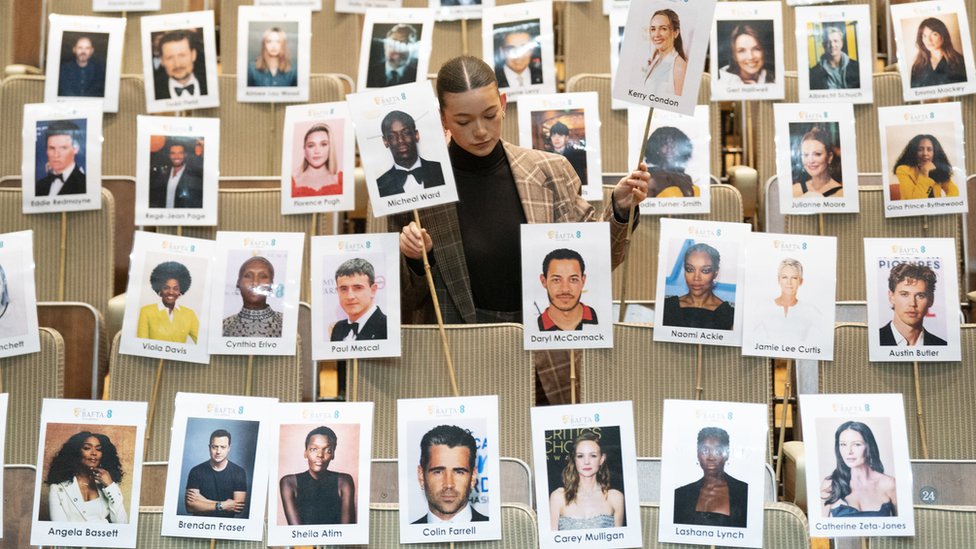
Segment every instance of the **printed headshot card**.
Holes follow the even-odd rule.
[[[776,138],[777,175],[780,191],[780,207],[783,214],[854,213],[859,212],[857,156],[853,105],[849,103],[801,104],[773,103]]]
[[[35,264],[33,256],[33,231],[26,231],[0,234],[0,292],[0,357],[9,357],[38,352],[40,348],[36,302],[35,273]]]
[[[304,233],[288,233],[234,232],[218,231],[216,235],[216,263],[211,293],[210,336],[210,353],[224,355],[294,355],[296,351],[298,304],[301,287]]]
[[[482,47],[484,61],[494,68],[499,90],[507,95],[508,101],[517,102],[522,95],[556,94],[555,57],[552,6],[548,0],[491,7],[484,10],[482,22]]]
[[[765,491],[765,466],[768,441],[768,407],[764,404],[679,400],[665,400],[663,407],[661,486],[658,542],[683,543],[709,546],[763,548],[763,495]]]
[[[309,96],[311,13],[308,8],[293,8],[246,6],[238,6],[238,30],[237,61],[239,69],[237,80],[237,101],[242,103],[249,102],[307,102]]]
[[[0,421],[0,448],[0,467],[4,466],[4,458],[6,427],[8,407],[8,393],[0,393]],[[0,493],[4,493],[3,490],[3,475],[0,475]],[[0,501],[0,523],[3,519],[3,505]]]
[[[610,233],[608,222],[598,223],[573,223],[525,224],[521,226],[524,344],[525,349],[611,348],[613,344],[613,323],[611,285]]]
[[[800,394],[800,402],[807,470],[807,509],[811,536],[820,538],[898,536],[913,536],[915,532],[913,505],[913,477],[910,461],[903,394]],[[852,479],[862,479],[856,487]]]
[[[797,41],[797,56],[799,101],[803,103],[819,102],[868,103],[873,102],[873,67],[870,7],[864,3],[851,5],[800,7],[795,9]]]
[[[322,7],[322,0],[254,0],[254,6],[271,7],[296,8],[303,8],[311,10],[312,12],[321,11]]]
[[[98,12],[104,11],[115,12],[131,11],[136,12],[143,11],[147,12],[152,11],[159,11],[161,8],[161,0],[92,0],[93,11]]]
[[[745,304],[742,350],[744,355],[817,360],[832,360],[833,352],[837,266],[837,237],[764,233],[757,232],[748,234],[746,248],[747,255],[745,293],[748,298]]]
[[[777,1],[761,1],[757,2],[718,2],[715,13],[715,22],[712,28],[710,67],[713,101],[736,100],[775,100],[784,98],[784,49],[782,11],[782,4]]]
[[[372,88],[384,88],[406,84],[426,82],[432,46],[434,15],[431,10],[424,8],[369,9],[365,15],[360,54],[360,62],[357,82],[359,92]]]
[[[499,455],[498,396],[492,395],[425,399],[402,399],[397,401],[398,456],[400,527],[400,544],[416,543],[457,542],[501,539],[501,512]]]
[[[176,394],[161,532],[162,536],[214,539],[261,541],[263,534],[271,452],[276,443],[272,437],[273,418],[276,412],[277,399],[228,395],[181,393]]]
[[[117,112],[122,53],[126,22],[125,18],[90,17],[73,15],[69,16],[49,14],[48,39],[44,102],[50,103],[83,99],[101,99],[104,112]]]
[[[458,201],[457,192],[436,100],[431,85],[425,81],[391,90],[376,90],[347,95],[347,100],[355,128],[361,159],[374,216],[378,217]]]
[[[903,93],[905,102],[958,96],[976,93],[976,64],[973,52],[970,25],[972,14],[968,15],[963,0],[931,0],[890,6],[892,27],[898,54],[898,66],[902,77]]]
[[[616,6],[607,14],[610,27],[610,58],[611,74],[616,74],[619,63],[628,12],[628,5]],[[611,101],[611,108],[615,110],[620,110],[628,108],[629,103],[624,101],[612,98]]]
[[[268,518],[268,544],[274,546],[291,546],[299,543],[317,545],[365,545],[369,543],[369,511],[373,402],[319,402],[315,403],[279,403],[275,409],[271,437],[273,449],[270,470]]]
[[[495,7],[496,3],[495,0],[429,0],[429,7],[435,11],[435,17],[437,21],[443,21],[469,19],[479,19],[482,17],[483,9]]]
[[[887,362],[960,361],[959,285],[957,269],[956,244],[952,238],[915,238],[882,239],[864,238],[868,322],[869,360]]]
[[[147,232],[135,231],[132,250],[125,312],[120,343],[120,353],[131,355],[206,364],[210,362],[208,325],[215,246],[214,241]]]
[[[620,63],[614,75],[612,98],[641,106],[693,115],[704,66],[716,3],[712,0],[701,0],[691,3],[684,0],[653,0],[646,2],[631,2],[620,57]]]
[[[896,217],[964,213],[968,212],[966,179],[963,116],[960,102],[911,105],[878,108],[882,166],[888,191],[884,193],[885,217]]]
[[[537,407],[531,408],[533,457],[536,474],[535,481],[540,547],[547,549],[565,547],[597,547],[618,548],[641,547],[643,542],[640,519],[636,453],[632,403],[628,401],[572,405]]]
[[[143,451],[147,406],[146,402],[122,402],[118,401],[43,399],[42,406],[32,520],[31,545],[136,548]]]
[[[585,200],[597,201],[602,199],[602,170],[599,105],[597,92],[576,92],[524,97],[518,110],[519,138],[522,147],[555,153],[563,156],[569,161],[582,184],[582,195]]]
[[[209,118],[138,115],[137,120],[137,164],[135,220],[137,225],[164,226],[182,226],[217,225],[217,219],[220,137],[220,119]]]
[[[346,101],[328,103],[293,105],[286,106],[283,130],[281,190],[281,213],[285,215],[321,212],[346,211],[355,208],[355,134]]]
[[[219,106],[219,86],[217,66],[214,14],[212,10],[149,16],[141,17],[141,39],[147,113],[179,111],[215,107]]]
[[[745,278],[745,242],[752,228],[747,224],[661,218],[658,272],[656,291],[658,305],[655,309],[653,340],[728,346],[740,346],[742,333],[742,295]]]

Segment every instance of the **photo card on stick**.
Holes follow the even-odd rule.
[[[715,22],[712,28],[710,71],[712,78],[712,101],[739,100],[775,100],[784,98],[784,51],[782,5],[779,1],[756,1],[752,2],[718,2],[715,12]]]
[[[70,16],[51,14],[49,18],[47,55],[44,102],[75,101],[83,99],[102,99],[103,112],[118,112],[118,106],[122,51],[126,25],[126,18],[91,17],[74,15]]]
[[[307,102],[309,93],[311,23],[311,11],[306,8],[260,7],[240,5],[238,9],[238,40],[237,64],[239,71],[237,78],[237,101],[242,103],[249,102]]]
[[[219,106],[219,84],[217,65],[214,11],[203,11],[147,16],[141,17],[141,41],[147,113],[179,111],[215,107]]]
[[[823,102],[832,103],[871,103],[873,99],[873,66],[870,6],[866,4],[802,7],[795,8],[797,42],[797,56],[799,99],[801,103]]]
[[[482,54],[484,61],[494,68],[499,90],[507,95],[508,101],[517,102],[522,95],[553,94],[557,93],[556,84],[552,2],[546,0],[498,6],[484,9],[482,21]]]
[[[432,47],[432,38],[434,23],[434,12],[425,8],[368,9],[364,19],[357,86],[359,91],[375,88],[384,88],[426,81]]]
[[[903,95],[906,102],[966,95],[976,93],[976,63],[973,52],[970,25],[972,14],[967,15],[967,8],[962,0],[933,0],[890,5],[891,24],[898,56],[898,65],[902,78]]]
[[[281,211],[282,215],[322,212],[346,211],[354,208],[355,138],[355,134],[346,101],[337,102],[286,106],[284,119],[281,170]]]
[[[0,234],[0,281],[3,287],[0,293],[0,307],[3,311],[0,315],[0,357],[9,357],[39,352],[40,345],[36,302],[35,267],[33,252],[33,230]]]

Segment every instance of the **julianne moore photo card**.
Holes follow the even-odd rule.
[[[393,8],[389,9],[373,9],[366,12],[361,46],[357,88],[360,92],[373,88],[384,88],[406,84],[425,82],[432,48],[432,36],[434,24],[434,13],[428,9],[412,8]]]
[[[976,93],[976,63],[974,59],[970,26],[972,14],[967,15],[967,8],[962,0],[939,0],[915,2],[890,6],[891,23],[898,57],[898,65],[902,78],[903,94],[905,102],[948,97],[955,97]]]
[[[775,100],[784,98],[784,61],[782,3],[775,1],[753,2],[718,2],[715,12],[715,22],[712,28],[710,67],[712,78],[712,100]]]
[[[159,11],[161,8],[161,0],[92,0],[92,7],[93,11],[98,12],[104,11],[111,12],[124,12],[128,11],[139,12],[144,12]]]
[[[309,93],[311,24],[311,12],[306,8],[238,6],[238,23],[237,66],[241,68],[237,80],[237,102],[307,102]]]
[[[800,102],[872,103],[873,99],[872,54],[872,38],[870,6],[862,4],[852,5],[801,7],[795,9],[797,41],[797,71]]]
[[[505,93],[509,101],[516,102],[523,96],[528,95],[556,93],[554,36],[551,3],[546,1],[498,6],[484,10],[482,25],[482,56],[485,62],[494,68],[499,90]]]
[[[11,357],[40,351],[35,280],[35,264],[33,254],[33,230],[0,234],[0,357]]]
[[[281,214],[299,214],[319,212],[346,211],[354,208],[355,133],[346,102],[338,102],[303,105],[290,105],[286,107],[282,139]]]
[[[210,10],[193,12],[147,16],[141,17],[141,41],[146,100],[147,113],[179,111],[219,106],[219,86],[217,65],[214,12]]]
[[[118,112],[122,49],[127,19],[102,17],[68,16],[52,14],[49,17],[46,74],[44,90],[45,103],[86,99],[101,99],[104,112]]]

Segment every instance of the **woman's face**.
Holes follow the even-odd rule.
[[[798,269],[791,266],[784,266],[779,270],[778,281],[782,294],[786,296],[795,296],[803,280]]]
[[[759,42],[753,36],[746,34],[742,34],[736,38],[733,44],[733,55],[736,62],[740,69],[740,77],[746,80],[754,80],[758,77],[764,66],[764,56],[762,48]]]
[[[815,177],[824,175],[827,171],[830,160],[829,155],[824,144],[816,139],[807,139],[801,143],[801,157],[804,169],[810,176]]]
[[[458,93],[444,93],[444,104],[441,112],[442,122],[445,128],[450,131],[453,139],[462,149],[476,156],[483,157],[488,155],[495,147],[500,139],[502,123],[506,102],[505,96],[500,96],[496,85],[489,85]]]
[[[704,252],[694,252],[689,255],[685,262],[684,269],[686,283],[692,296],[700,297],[711,293],[718,271],[714,266],[710,256]]]
[[[920,140],[916,153],[917,166],[922,166],[933,161],[934,155],[934,146],[931,140],[927,138],[924,138]]]
[[[943,37],[939,32],[927,27],[922,27],[922,40],[924,45],[930,52],[942,50],[943,46]]]
[[[324,131],[317,131],[309,134],[306,138],[304,144],[304,156],[310,168],[321,168],[327,163],[329,156],[330,141],[328,133]]]
[[[89,469],[94,468],[99,466],[102,458],[102,449],[101,444],[98,438],[94,436],[89,436],[82,444],[80,452],[80,460],[82,466]]]
[[[278,57],[282,51],[282,42],[283,42],[281,34],[277,32],[270,32],[264,40],[264,48],[267,55],[271,57]]]
[[[865,464],[866,450],[866,444],[862,435],[858,432],[852,429],[848,429],[841,432],[838,442],[838,446],[841,457],[849,468],[860,466]]]
[[[588,440],[584,440],[577,443],[575,451],[574,462],[579,476],[584,477],[592,477],[596,475],[605,460],[605,456],[597,442]]]
[[[257,308],[262,307],[266,304],[267,298],[271,293],[271,289],[273,282],[272,274],[263,261],[254,260],[250,260],[243,265],[237,285],[240,291],[244,305],[249,308]]]
[[[652,17],[649,27],[649,37],[652,44],[656,50],[662,53],[668,52],[674,47],[674,43],[680,31],[674,29],[669,18],[661,13]]]
[[[719,439],[714,437],[709,437],[704,439],[698,447],[698,460],[703,472],[708,472],[719,473],[723,472],[727,459],[727,448],[723,447]]]
[[[178,298],[182,295],[179,283],[176,279],[168,279],[164,284],[160,292],[163,305],[169,308],[173,308]]]

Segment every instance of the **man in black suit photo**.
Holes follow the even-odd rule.
[[[888,297],[894,318],[879,330],[880,346],[945,346],[948,342],[924,329],[923,323],[933,302],[937,276],[931,268],[923,264],[901,263],[891,269],[888,279]]]
[[[348,318],[336,322],[331,328],[330,341],[371,340],[387,340],[387,317],[374,302],[378,286],[375,280],[375,270],[372,264],[362,258],[353,258],[342,263],[335,272],[336,290],[339,304]]]
[[[860,72],[858,62],[852,59],[843,51],[846,37],[843,27],[837,26],[824,27],[824,35],[822,43],[824,51],[817,63],[809,70],[809,82],[811,90],[840,89],[860,89]]]
[[[372,43],[370,59],[375,59],[368,68],[366,88],[380,88],[409,83],[417,82],[418,57],[417,52],[420,33],[413,25],[400,23],[393,26],[382,39],[374,37]],[[377,54],[380,44],[382,44],[382,56]]]
[[[587,184],[587,166],[586,151],[577,147],[570,141],[569,136],[570,132],[568,126],[561,122],[556,122],[549,129],[551,145],[554,153],[559,154],[567,158],[583,185]]]
[[[167,138],[164,149],[168,159],[168,164],[154,166],[150,180],[149,208],[203,208],[203,183],[201,175],[195,170],[187,167],[187,144],[182,140]]]
[[[420,464],[417,469],[418,481],[425,494],[428,504],[427,512],[411,524],[487,522],[488,517],[474,509],[469,500],[470,494],[478,480],[476,465],[477,459],[477,444],[470,431],[453,425],[440,425],[427,432],[420,442],[421,453]]]
[[[155,99],[159,100],[175,98],[198,98],[208,94],[206,78],[206,68],[202,58],[193,39],[193,31],[187,30],[173,30],[165,33],[159,41],[160,57],[160,70],[154,71],[154,79]],[[197,65],[198,57],[201,57],[199,69]]]
[[[413,117],[403,111],[390,111],[381,122],[382,140],[393,156],[394,165],[377,179],[378,192],[381,197],[405,193],[411,193],[445,184],[440,163],[420,158],[418,148],[420,137]]]
[[[512,23],[494,29],[497,50],[495,57],[495,72],[499,88],[521,88],[543,83],[541,57],[534,57],[539,48],[538,37],[540,33],[540,26],[537,20]]]
[[[45,132],[46,153],[47,157],[46,172],[44,176],[37,179],[35,186],[35,197],[68,195],[73,194],[87,194],[85,169],[76,163],[77,157],[82,151],[82,144],[85,139],[84,134],[74,122],[68,121],[53,121],[47,128]]]

